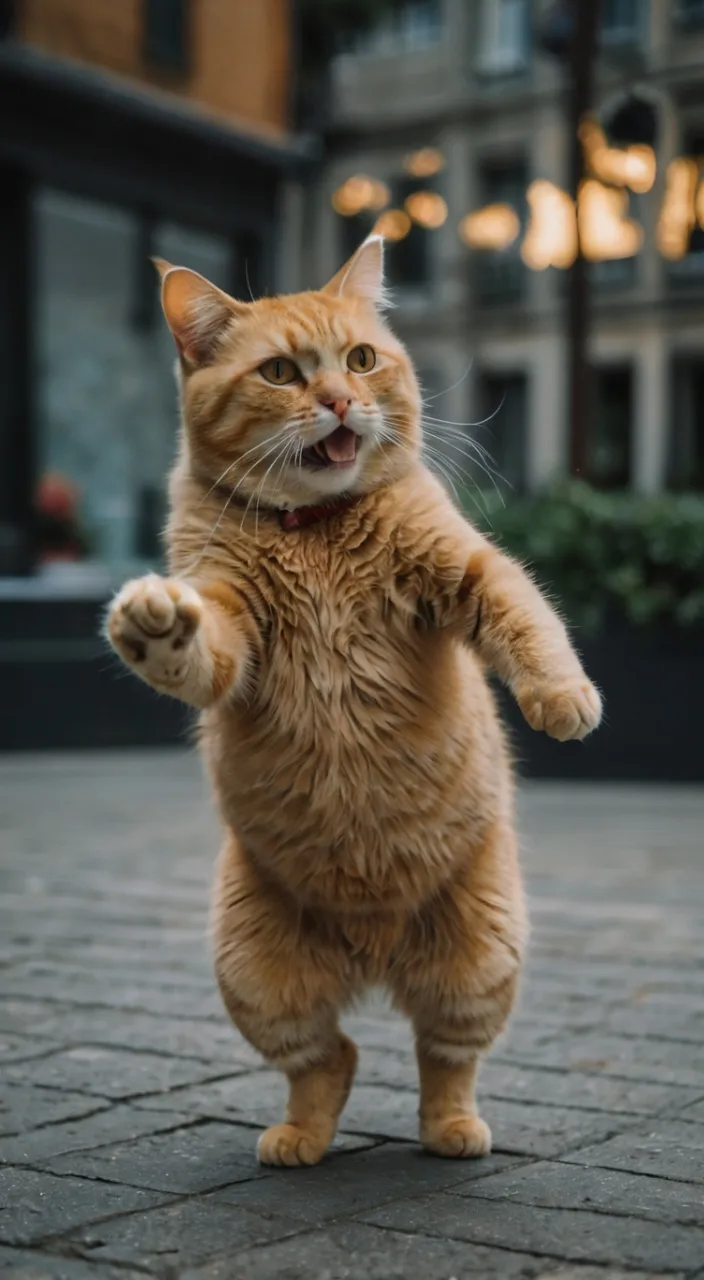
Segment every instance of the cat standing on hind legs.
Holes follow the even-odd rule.
[[[214,898],[216,970],[225,1005],[241,1033],[290,1080],[286,1119],[261,1135],[258,1151],[265,1164],[302,1165],[319,1161],[332,1140],[353,1080],[357,1050],[339,1028],[340,1012],[369,986],[383,984],[414,1026],[420,1082],[420,1139],[426,1148],[443,1156],[474,1157],[490,1150],[491,1135],[476,1111],[474,1084],[478,1060],[504,1026],[514,1000],[526,930],[514,827],[511,765],[485,673],[491,667],[509,685],[530,725],[559,739],[582,738],[600,722],[600,698],[581,668],[561,622],[522,569],[492,546],[465,520],[421,462],[421,399],[411,361],[383,317],[382,241],[372,237],[322,290],[243,304],[188,270],[161,262],[164,311],[178,348],[183,422],[180,455],[171,480],[170,577],[149,576],[127,584],[111,604],[107,632],[118,654],[147,683],[201,709],[201,741],[225,828]]]

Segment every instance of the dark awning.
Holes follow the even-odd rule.
[[[163,209],[173,206],[173,215],[213,229],[230,230],[270,218],[280,178],[302,176],[316,160],[315,143],[299,137],[280,142],[254,136],[173,96],[69,60],[54,58],[11,40],[0,46],[0,160],[20,167],[41,181],[92,193],[107,200]]]

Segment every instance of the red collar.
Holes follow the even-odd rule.
[[[305,506],[291,510],[279,510],[278,515],[281,528],[285,531],[295,531],[309,526],[347,511],[355,502],[354,497],[343,497],[320,505]]]

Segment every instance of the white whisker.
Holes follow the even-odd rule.
[[[465,371],[458,381],[442,391],[435,394],[423,400],[423,404],[428,404],[457,389],[467,378],[474,364],[474,360],[472,357]]]
[[[498,406],[493,412],[486,417],[480,420],[472,422],[465,422],[450,420],[444,420],[426,414],[422,415],[429,420],[437,424],[457,427],[472,428],[483,426],[490,422],[499,414],[505,403],[506,397],[505,392]]]

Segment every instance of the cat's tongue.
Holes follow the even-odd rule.
[[[322,446],[330,461],[338,463],[353,462],[356,456],[357,438],[354,432],[344,425],[340,425],[333,433],[321,442]]]

